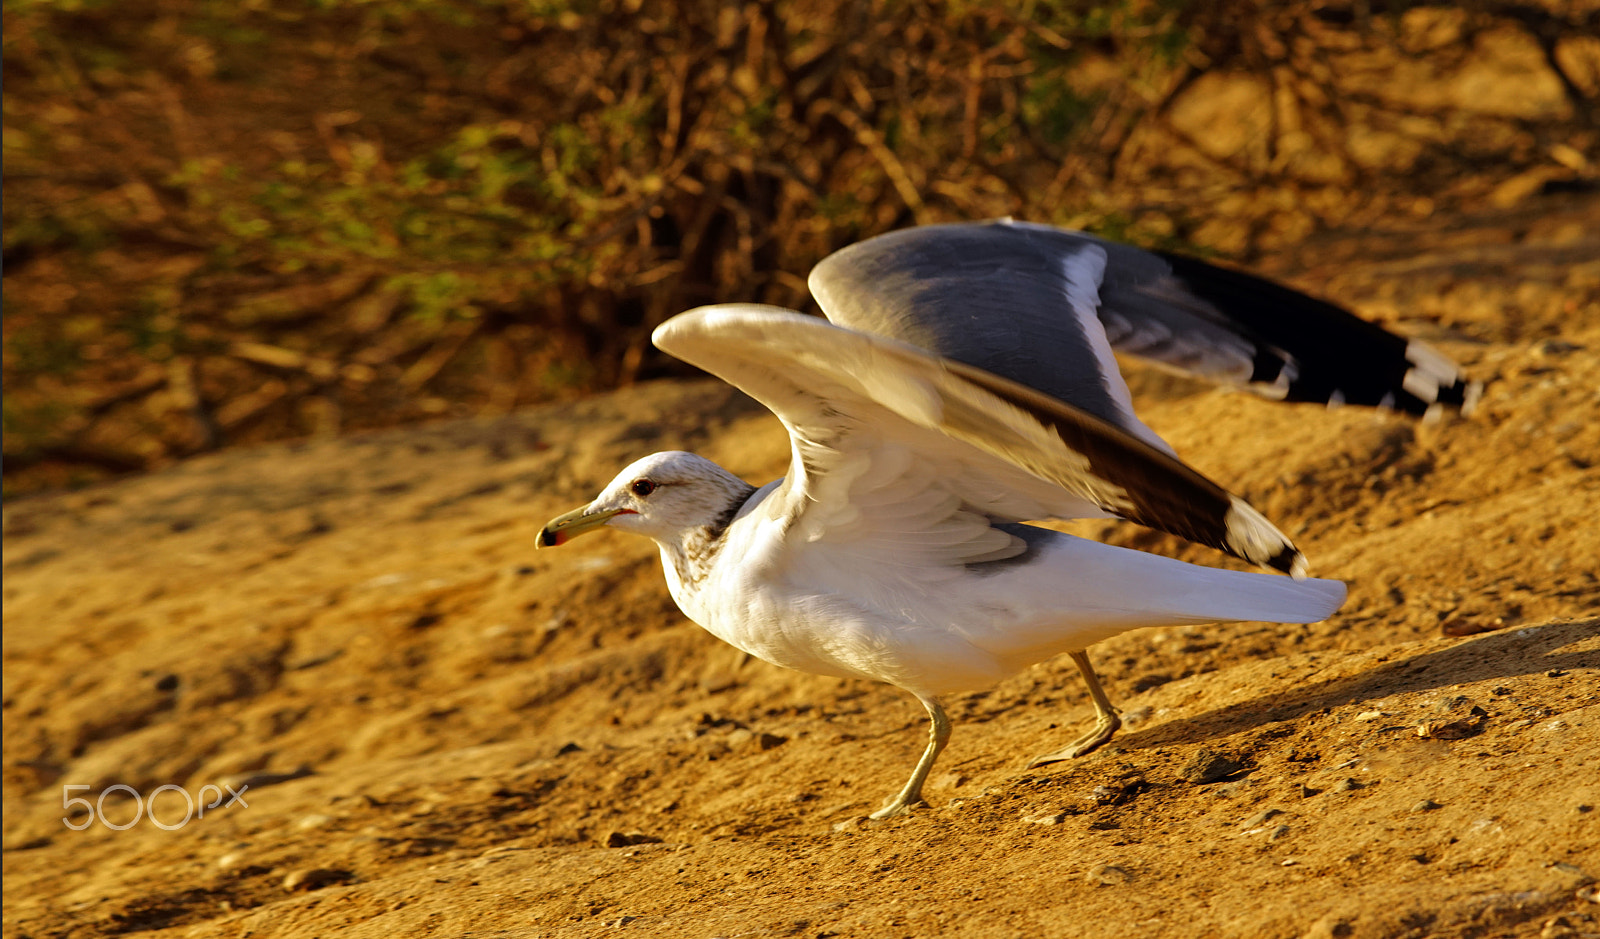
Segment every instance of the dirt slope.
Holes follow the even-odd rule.
[[[1352,599],[1332,620],[1309,626],[1254,624],[1131,632],[1092,651],[1130,726],[1112,746],[1074,763],[1023,772],[1025,758],[1075,734],[1092,712],[1070,662],[1052,662],[950,705],[957,729],[921,812],[881,824],[863,819],[904,777],[924,741],[920,708],[894,689],[781,671],[733,652],[676,613],[648,543],[607,533],[536,556],[532,539],[546,519],[589,498],[624,462],[659,448],[694,448],[757,480],[783,472],[782,430],[759,408],[714,382],[645,385],[571,406],[331,441],[214,454],[144,477],[5,507],[5,936],[358,936],[1537,936],[1600,935],[1600,534],[1600,241],[1600,200],[1569,197],[1423,242],[1405,230],[1308,246],[1278,272],[1441,346],[1491,383],[1476,417],[1427,427],[1369,411],[1290,408],[1147,375],[1136,382],[1147,422],[1204,471],[1251,499],[1306,547],[1318,574],[1349,580]],[[63,786],[199,789],[226,781],[245,800],[166,831],[144,818],[124,830],[64,826]],[[1121,526],[1095,523],[1078,530],[1215,564],[1216,555]],[[1238,764],[1232,773],[1204,782],[1204,750]],[[103,803],[113,824],[134,814],[116,789]],[[169,826],[185,807],[170,790],[155,805]]]

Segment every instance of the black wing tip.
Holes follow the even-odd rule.
[[[1337,406],[1347,404],[1388,409],[1431,420],[1442,410],[1453,410],[1469,417],[1482,394],[1482,383],[1470,379],[1454,361],[1421,340],[1407,339],[1361,317],[1345,307],[1248,272],[1165,251],[1156,251],[1188,289],[1230,319],[1258,349],[1250,382],[1252,389],[1277,399]]]
[[[1302,579],[1307,576],[1309,569],[1308,561],[1302,552],[1290,545],[1269,559],[1265,566],[1289,575],[1296,579]]]

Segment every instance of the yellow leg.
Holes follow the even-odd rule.
[[[1096,721],[1094,727],[1063,749],[1039,756],[1030,762],[1030,767],[1076,758],[1091,752],[1109,741],[1121,725],[1120,717],[1111,704],[1085,652],[1071,652],[1070,656],[1077,665],[1086,683],[1096,709]]]
[[[899,793],[881,808],[869,816],[874,819],[884,819],[908,813],[912,805],[922,802],[922,787],[938,756],[948,741],[951,729],[949,719],[936,699],[917,697],[928,711],[931,721],[929,743],[908,781]]]

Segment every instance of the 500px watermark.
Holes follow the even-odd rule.
[[[175,783],[164,785],[151,792],[147,799],[131,786],[124,784],[114,784],[101,791],[96,801],[72,795],[74,790],[90,790],[92,786],[85,784],[63,785],[63,807],[71,812],[76,805],[88,809],[88,816],[75,824],[71,816],[62,817],[63,824],[70,829],[79,831],[89,828],[97,819],[108,828],[119,831],[129,829],[147,815],[151,823],[165,830],[176,830],[183,827],[193,818],[203,818],[206,811],[236,805],[249,806],[242,796],[249,786],[245,785],[236,790],[225,782],[221,787],[209,784],[200,788],[197,799]],[[132,797],[135,808],[132,818],[116,824],[106,817],[105,806],[106,797],[115,792],[124,792]],[[172,792],[182,797],[186,811],[178,821],[164,821],[156,816],[156,798],[166,792]],[[212,800],[207,803],[208,793]]]

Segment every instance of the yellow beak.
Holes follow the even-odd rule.
[[[576,536],[596,529],[605,525],[615,516],[631,510],[619,509],[609,509],[587,514],[585,506],[562,515],[550,521],[541,531],[536,541],[536,548],[559,546]]]

